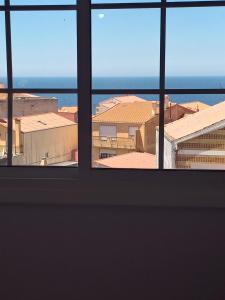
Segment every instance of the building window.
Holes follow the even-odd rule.
[[[136,136],[136,132],[138,129],[138,127],[129,126],[128,131],[128,136],[131,137],[135,138]]]

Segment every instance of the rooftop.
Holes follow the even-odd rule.
[[[75,123],[57,114],[53,113],[46,113],[44,114],[26,116],[18,118],[21,122],[21,130],[24,134],[25,133],[36,131],[49,129],[67,126],[75,125]]]
[[[192,102],[180,103],[181,107],[182,106],[197,112],[198,111],[200,111],[206,109],[210,107],[211,106],[207,104],[200,101],[190,101]]]
[[[40,97],[35,95],[24,93],[14,93],[13,96],[14,101],[15,99],[24,98],[42,98]],[[0,101],[4,101],[8,99],[8,95],[4,93],[2,95],[0,92]]]
[[[58,112],[58,115],[63,117],[74,122],[76,122],[75,118],[75,114],[70,112]]]
[[[115,96],[111,98],[104,100],[99,103],[101,105],[107,106],[111,104],[123,103],[127,103],[140,102],[146,101],[146,100],[141,98],[134,95],[122,95],[120,96]]]
[[[124,168],[143,169],[151,169],[156,168],[156,156],[152,154],[149,153],[131,152],[130,153],[124,154],[103,159],[96,160],[95,163],[96,167],[115,168]]]
[[[93,117],[93,122],[97,122],[102,123],[102,122],[107,123],[143,123],[147,121],[154,115],[152,102],[148,101],[143,101],[145,102],[122,103],[117,104],[108,110]]]
[[[66,107],[61,107],[59,110],[59,112],[72,113],[76,113],[78,111],[78,107],[77,106],[73,106],[69,107],[65,106]]]
[[[171,140],[178,140],[182,138],[187,137],[193,134],[208,128],[222,121],[225,121],[225,101],[224,101],[217,104],[208,108],[187,116],[183,118],[173,122],[166,125],[165,126],[165,133],[167,137]]]

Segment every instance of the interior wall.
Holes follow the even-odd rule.
[[[0,213],[0,273],[1,277],[0,298],[5,300],[10,299],[24,300],[41,299],[152,299],[215,299],[224,299],[225,291],[225,241],[224,237],[225,219],[225,211],[221,209],[164,209],[137,207],[72,206],[32,206],[19,205],[1,206]]]

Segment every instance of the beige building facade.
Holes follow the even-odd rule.
[[[14,117],[18,117],[39,114],[53,112],[53,113],[57,113],[58,109],[58,101],[56,98],[52,97],[42,97],[36,96],[29,94],[14,94],[13,103],[13,115]],[[7,95],[3,94],[0,94],[0,118],[7,118],[8,108],[7,110],[8,105],[7,100]]]
[[[48,114],[43,114],[18,118],[14,119],[13,124],[14,129],[13,134],[13,165],[23,165],[36,166],[40,165],[44,159],[46,163],[48,165],[71,161],[76,161],[76,155],[78,148],[78,134],[77,123],[71,121],[54,113],[46,113]],[[4,155],[0,156],[3,162],[7,151],[7,124],[5,121],[4,125],[0,122],[0,131],[2,139],[0,141],[1,145],[1,149],[4,149]]]
[[[139,101],[141,102],[125,103],[120,103],[115,105],[106,111],[93,117],[92,121],[92,161],[118,155],[120,155],[132,152],[145,152],[155,154],[156,144],[156,137],[155,132],[156,128],[159,124],[159,103],[156,101]],[[165,122],[168,123],[180,118],[189,113],[193,113],[193,111],[191,110],[176,104],[171,104],[167,103],[165,111]]]

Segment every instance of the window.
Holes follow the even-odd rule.
[[[128,133],[129,137],[135,137],[136,136],[136,132],[138,129],[138,127],[129,127]]]
[[[32,177],[77,178],[82,181],[85,177],[94,182],[101,178],[105,180],[114,174],[116,178],[140,180],[148,178],[154,181],[157,190],[164,179],[173,174],[183,181],[181,173],[198,174],[194,170],[225,170],[224,134],[225,124],[224,52],[225,46],[223,37],[225,1],[138,1],[62,0],[48,1],[6,0],[0,3],[0,79],[2,83],[0,87],[0,171],[2,176]],[[111,169],[106,171],[97,168]],[[68,166],[79,168],[64,168]]]
[[[99,134],[101,138],[116,138],[117,133],[116,126],[108,126],[100,125]]]

